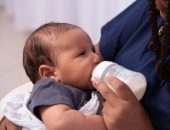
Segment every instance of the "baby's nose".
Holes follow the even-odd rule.
[[[93,61],[94,63],[99,64],[101,61],[100,57],[95,53],[94,52]]]

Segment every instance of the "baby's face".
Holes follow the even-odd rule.
[[[59,80],[63,83],[79,88],[84,89],[88,89],[93,88],[91,81],[91,74],[94,67],[100,62],[100,58],[99,57],[95,52],[94,46],[90,38],[83,30],[79,29],[72,29],[63,34],[59,39],[57,44],[56,47],[56,56],[55,56],[57,63],[57,68],[56,66],[57,73],[59,76]]]

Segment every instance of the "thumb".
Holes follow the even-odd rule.
[[[112,91],[101,79],[94,77],[93,76],[91,80],[94,86],[100,93],[105,99],[106,100],[111,103],[113,99],[117,99],[118,97],[118,95],[114,92],[116,91]]]

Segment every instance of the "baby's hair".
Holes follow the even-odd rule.
[[[35,83],[40,79],[39,73],[39,69],[40,65],[44,64],[52,66],[56,65],[55,64],[53,61],[53,55],[51,51],[52,47],[51,47],[53,42],[57,42],[58,38],[63,34],[69,30],[79,28],[78,26],[66,23],[58,23],[50,22],[52,23],[48,23],[41,26],[37,29],[27,38],[23,51],[23,65],[26,73],[32,82]]]
[[[156,67],[159,79],[168,81],[169,85],[169,89],[170,87],[170,59],[168,59],[170,54],[170,0],[166,1],[168,2],[167,7],[165,19],[163,26],[162,26],[160,31],[159,29],[159,36],[158,33],[157,21],[157,17],[156,13],[159,11],[156,11],[155,0],[149,0],[149,5],[150,19],[150,23],[152,31],[152,41],[150,45],[150,47],[154,52],[156,56]]]

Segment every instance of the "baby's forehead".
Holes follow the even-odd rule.
[[[56,35],[56,38],[53,39],[51,48],[55,49],[53,50],[55,51],[66,50],[70,48],[80,48],[86,46],[90,46],[90,47],[92,46],[92,42],[88,34],[80,28],[73,28],[75,29],[71,29],[64,32],[59,35]]]

